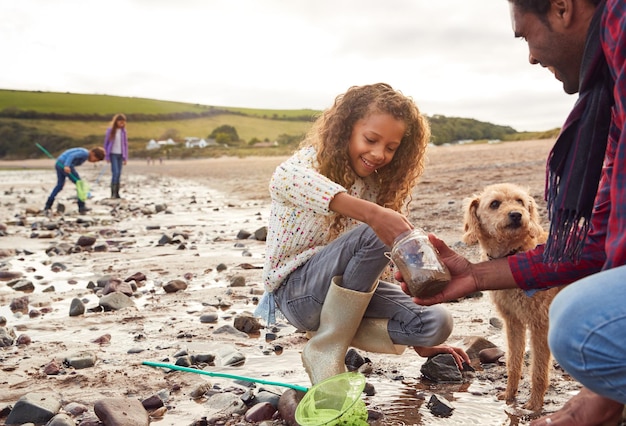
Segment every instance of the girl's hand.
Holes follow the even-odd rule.
[[[448,353],[453,356],[457,365],[462,372],[463,368],[463,364],[464,362],[469,365],[471,363],[469,357],[463,349],[459,347],[454,347],[444,344],[431,347],[427,347],[415,346],[413,347],[417,354],[421,356],[426,358],[434,356],[440,354],[444,354]]]
[[[405,216],[389,208],[379,208],[373,216],[369,219],[367,223],[386,246],[392,247],[395,239],[401,234],[414,228]]]
[[[71,172],[71,168],[69,166],[65,166],[64,169],[65,173],[69,174]]]
[[[447,246],[444,242],[430,233],[428,236],[430,241],[438,252],[442,261],[448,268],[451,274],[451,281],[443,288],[441,292],[433,296],[426,298],[413,297],[413,301],[417,304],[427,306],[458,299],[472,293],[480,290],[473,269],[474,265],[465,258],[455,252]],[[398,270],[394,277],[399,281],[404,292],[410,294],[407,286]]]

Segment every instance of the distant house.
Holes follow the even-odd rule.
[[[176,145],[176,143],[173,139],[169,138],[166,140],[162,140],[157,142],[160,146],[175,145]]]
[[[152,150],[159,149],[161,146],[153,139],[151,139],[148,143],[146,147],[147,150]]]
[[[176,145],[177,143],[173,140],[170,138],[166,140],[155,141],[154,139],[151,139],[148,143],[146,147],[147,150],[154,150],[162,148],[160,147]]]
[[[253,144],[252,146],[255,147],[273,147],[278,146],[278,142],[276,141],[272,142],[258,142]]]
[[[217,142],[213,139],[209,139],[207,140],[195,137],[189,137],[185,138],[185,147],[188,148],[204,148],[208,146],[217,146]]]

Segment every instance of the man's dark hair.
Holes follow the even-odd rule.
[[[536,14],[540,18],[544,18],[550,9],[551,5],[550,0],[507,0],[511,3],[517,7],[524,12]],[[596,6],[599,4],[601,0],[586,0],[588,1]]]

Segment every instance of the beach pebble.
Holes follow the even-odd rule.
[[[233,276],[230,280],[230,287],[244,287],[246,284],[246,280],[244,276],[240,275],[235,275],[237,276]]]
[[[25,293],[30,293],[34,291],[35,287],[32,281],[27,279],[17,279],[6,284],[13,289],[13,290]]]
[[[299,426],[295,419],[295,412],[298,405],[300,401],[301,401],[305,394],[304,392],[293,389],[287,389],[281,396],[279,400],[278,407],[278,411],[282,419],[290,426]]]
[[[238,330],[232,326],[227,324],[225,325],[220,327],[216,329],[213,333],[216,334],[224,334],[232,336],[234,338],[249,338],[248,334],[242,332]]]
[[[8,257],[13,256],[17,253],[16,252],[14,249],[0,249],[0,258]],[[6,232],[6,229],[5,230]]]
[[[176,279],[170,281],[163,285],[163,290],[167,293],[173,293],[187,289],[188,286],[186,282],[182,280]]]
[[[201,323],[215,323],[218,321],[219,317],[217,313],[218,312],[212,312],[210,313],[202,314],[199,319]]]
[[[273,415],[277,412],[277,408],[268,402],[262,402],[254,405],[250,408],[246,412],[244,417],[246,421],[254,423],[272,419]]]
[[[128,277],[124,280],[125,282],[134,281],[137,283],[139,283],[147,280],[147,278],[145,274],[141,272],[137,272],[132,275]]]
[[[264,327],[255,316],[250,313],[245,312],[236,316],[235,316],[233,325],[236,329],[245,333],[252,333],[256,332]]]
[[[87,351],[79,352],[70,355],[64,359],[64,364],[68,365],[76,369],[80,369],[89,368],[94,366],[97,359],[95,353]]]
[[[63,407],[64,411],[72,415],[73,416],[78,416],[90,410],[89,409],[86,405],[80,403],[74,402],[69,402]]]
[[[22,334],[17,337],[16,342],[15,340],[16,345],[30,345],[32,341],[30,337],[29,336],[25,334]]]
[[[199,399],[204,397],[211,389],[212,387],[211,383],[207,382],[199,385],[194,388],[190,393],[191,398],[195,399]]]
[[[71,302],[69,312],[69,316],[72,317],[82,315],[85,313],[85,305],[81,300],[77,298],[73,298]]]
[[[257,241],[266,241],[267,237],[267,233],[268,231],[266,226],[264,226],[258,229],[254,232],[254,236]]]
[[[111,340],[111,335],[107,333],[93,340],[92,339],[92,343],[96,343],[100,345],[102,345],[109,344]]]
[[[431,357],[421,366],[420,370],[423,375],[430,380],[440,383],[463,383],[463,376],[459,369],[453,356],[447,353],[445,354],[441,354]]]
[[[245,230],[240,230],[237,234],[236,238],[239,239],[249,239],[252,234],[249,232]]]
[[[491,348],[482,349],[479,353],[479,359],[482,364],[491,363],[497,363],[500,358],[504,356],[504,351],[500,348],[495,347]]]
[[[471,360],[479,359],[479,354],[483,349],[492,348],[496,347],[496,345],[485,338],[480,336],[467,336],[463,341],[463,346],[467,354]]]
[[[12,300],[9,306],[10,310],[15,313],[16,312],[20,312],[24,314],[28,313],[28,308],[29,300],[28,296],[21,296],[23,297],[19,297]]]
[[[185,367],[190,367],[193,365],[193,361],[191,356],[190,355],[186,355],[184,356],[178,357],[175,362],[175,365]]]
[[[192,355],[193,362],[196,364],[207,364],[214,365],[214,362],[216,358],[216,354],[212,353],[203,353],[201,354],[196,354]]]
[[[126,295],[119,292],[115,292],[102,296],[99,300],[99,306],[103,308],[106,311],[114,311],[125,308],[130,307],[134,307],[135,305],[132,299],[131,299]]]
[[[76,245],[83,247],[88,247],[92,246],[96,242],[96,238],[92,236],[81,235],[78,239],[76,243]]]
[[[21,277],[22,276],[22,272],[12,271],[6,271],[2,270],[1,272],[0,270],[0,281],[10,281]]]
[[[239,415],[244,414],[248,409],[238,395],[228,392],[224,392],[222,393],[216,393],[210,396],[204,405],[206,407],[208,412],[207,419],[208,424],[215,424],[215,422],[226,417],[230,417],[234,415]]]
[[[499,330],[501,330],[503,327],[503,322],[500,318],[496,317],[491,317],[489,320],[489,324],[495,328]]]
[[[57,396],[49,392],[31,392],[23,396],[18,400],[6,419],[6,424],[13,425],[19,425],[30,422],[38,424],[46,423],[56,415],[62,406]]]
[[[13,331],[9,330],[5,327],[0,327],[0,347],[7,347],[12,346],[15,340],[15,335]]]
[[[139,400],[134,398],[105,398],[95,402],[94,409],[95,413],[102,422],[106,425],[129,426],[148,426],[150,422],[148,413]]]
[[[130,284],[126,282],[123,282],[119,279],[115,278],[110,280],[105,286],[102,292],[103,295],[110,294],[110,293],[119,292],[129,297],[133,295],[133,290]]]
[[[142,400],[142,404],[146,410],[153,410],[164,406],[164,402],[158,394],[154,394]]]
[[[76,424],[72,418],[68,415],[64,413],[61,413],[56,415],[45,425],[48,426],[73,426]]]
[[[452,405],[447,399],[440,395],[433,394],[427,403],[427,407],[434,416],[439,417],[447,417],[451,416],[454,409]]]
[[[56,360],[53,360],[44,366],[43,370],[44,374],[49,375],[58,375],[61,371],[62,367],[60,363]]]

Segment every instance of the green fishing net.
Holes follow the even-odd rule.
[[[295,418],[300,426],[315,426],[326,425],[331,426],[340,425],[367,426],[368,410],[361,397],[365,384],[365,378],[362,374],[354,372],[348,372],[333,376],[311,387],[300,402],[296,410]]]
[[[81,179],[82,180],[78,180],[75,182],[77,193],[77,197],[80,201],[84,201],[88,199],[89,188],[87,182]]]

